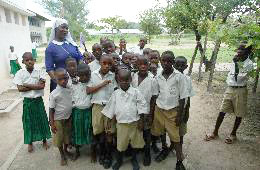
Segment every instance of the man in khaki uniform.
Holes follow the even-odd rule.
[[[237,53],[233,59],[233,64],[229,73],[226,81],[228,86],[225,92],[220,111],[216,123],[215,128],[212,134],[207,134],[205,138],[206,141],[215,140],[218,136],[218,131],[226,113],[233,113],[236,117],[233,129],[230,135],[225,139],[225,143],[231,144],[237,139],[236,135],[237,129],[238,129],[242,119],[247,113],[247,89],[248,73],[253,70],[253,63],[248,57],[252,51],[252,46],[246,47],[246,44],[241,44],[237,50]]]

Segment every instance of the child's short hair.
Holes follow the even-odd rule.
[[[150,48],[144,48],[143,51],[144,56],[145,55],[149,55],[151,53],[152,49]]]
[[[72,57],[68,57],[65,61],[66,66],[68,63],[69,62],[76,62],[77,64],[77,60],[76,59]]]
[[[174,61],[175,57],[174,54],[172,51],[168,50],[166,51],[164,51],[161,56],[161,57],[166,55],[172,57]]]
[[[56,74],[62,72],[66,74],[67,73],[66,69],[60,67],[54,70],[56,71],[54,73]]]
[[[94,45],[93,43],[92,50],[93,52],[95,48],[95,47],[100,46],[102,49],[102,45],[98,44],[100,43],[95,43]]]
[[[89,65],[84,63],[80,63],[77,68],[77,71],[80,72],[86,71],[90,71],[90,69]]]
[[[182,56],[177,56],[175,59],[175,60],[180,59],[182,59],[186,61],[187,64],[187,60],[186,57]]]
[[[107,39],[103,44],[103,48],[107,48],[110,43],[114,45],[115,47],[114,41],[113,41],[109,39]]]
[[[30,52],[25,52],[22,56],[23,60],[25,56],[30,55],[32,56],[32,53]]]
[[[150,54],[151,53],[157,53],[157,54],[160,58],[160,52],[157,50],[151,50]]]
[[[133,55],[131,54],[133,53],[127,52],[123,54],[122,57],[123,58],[129,56]]]

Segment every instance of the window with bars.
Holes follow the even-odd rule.
[[[11,14],[10,10],[8,9],[4,9],[5,16],[6,18],[6,22],[8,23],[12,23]]]
[[[17,13],[15,11],[14,16],[15,24],[19,25],[19,17]]]
[[[25,26],[26,26],[26,18],[23,14],[22,16],[22,25]]]

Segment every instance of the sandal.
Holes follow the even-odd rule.
[[[159,163],[160,162],[166,159],[169,154],[169,150],[167,149],[163,149],[155,159],[155,161]]]
[[[225,143],[228,144],[233,144],[237,139],[237,137],[233,135],[228,136],[225,140]]]
[[[206,134],[204,139],[205,141],[209,141],[214,140],[218,138],[218,135],[210,134]]]

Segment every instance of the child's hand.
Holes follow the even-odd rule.
[[[54,123],[51,123],[51,130],[55,135],[57,131],[57,129]]]
[[[107,85],[113,81],[109,80],[106,80],[102,83],[105,85]]]
[[[105,131],[107,132],[111,130],[112,125],[110,124],[112,124],[111,121],[112,120],[108,120],[105,125]]]
[[[141,131],[143,131],[144,127],[143,120],[141,119],[138,120],[137,128]]]

